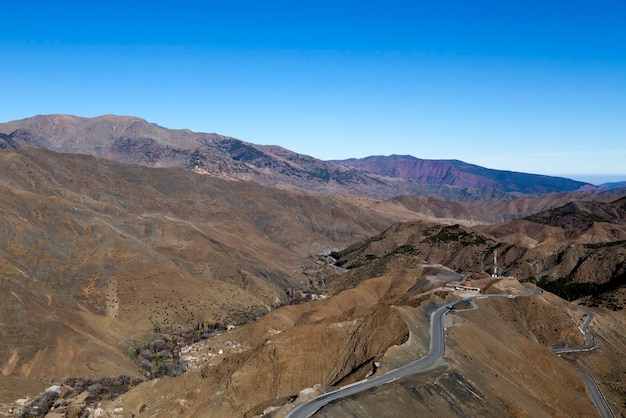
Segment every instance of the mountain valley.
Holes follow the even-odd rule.
[[[431,313],[472,294],[483,298],[455,305],[445,317],[445,354],[429,369],[324,406],[314,416],[507,416],[522,417],[598,415],[577,370],[594,376],[615,416],[626,414],[626,340],[624,336],[626,291],[626,197],[618,192],[564,179],[510,173],[507,177],[474,166],[463,174],[460,162],[443,168],[411,158],[385,160],[388,171],[317,160],[278,147],[252,144],[221,135],[169,130],[136,118],[109,115],[97,118],[50,115],[0,124],[0,336],[0,416],[28,404],[15,402],[58,386],[50,404],[60,416],[106,416],[283,417],[310,398],[402,366],[429,353]],[[555,348],[584,346],[585,308],[596,314],[588,330],[599,345],[591,351],[555,354]],[[151,373],[149,367],[172,366],[172,376]],[[417,167],[429,169],[418,176]]]

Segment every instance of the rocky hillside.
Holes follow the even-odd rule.
[[[370,277],[391,271],[401,266],[428,261],[442,264],[464,273],[479,271],[493,272],[493,254],[497,251],[499,272],[535,282],[571,300],[586,296],[613,292],[626,285],[626,225],[624,221],[625,197],[611,202],[574,202],[524,219],[501,224],[466,227],[459,225],[443,225],[426,222],[412,222],[395,225],[380,234],[337,253],[338,265],[349,269],[360,268],[343,276],[336,284],[339,289],[351,287],[365,277]],[[613,308],[621,308],[626,301],[616,300],[608,296],[604,300]]]
[[[618,199],[626,193],[619,193],[619,188],[608,191],[596,193],[578,192],[564,192],[533,196],[525,196],[509,199],[486,199],[463,202],[450,201],[435,197],[411,196],[399,196],[388,200],[401,205],[408,209],[436,219],[443,223],[463,221],[468,224],[484,223],[491,224],[502,223],[530,216],[546,210],[553,209],[567,204],[573,201],[581,201],[608,202]]]
[[[423,183],[440,185],[445,184],[458,187],[475,189],[490,188],[507,192],[517,192],[525,194],[543,194],[555,192],[573,191],[583,189],[591,190],[596,187],[586,183],[563,178],[490,169],[455,160],[432,160],[420,159],[410,156],[392,155],[390,156],[372,156],[360,159],[335,160],[334,163],[367,170],[373,173],[391,177],[415,180]]]
[[[315,416],[325,417],[356,416],[369,418],[405,416],[494,417],[512,417],[597,416],[576,373],[576,367],[591,373],[598,381],[614,413],[618,416],[626,411],[624,377],[624,361],[620,351],[625,341],[618,329],[624,324],[625,315],[621,312],[609,312],[597,310],[592,333],[602,348],[586,354],[564,355],[559,359],[545,347],[568,333],[577,334],[577,329],[568,329],[566,323],[582,320],[575,306],[545,292],[541,297],[527,298],[491,298],[478,301],[480,309],[455,313],[449,316],[449,325],[446,330],[446,361],[431,371],[409,377],[330,404],[320,410]],[[499,288],[507,279],[493,285]],[[480,279],[473,284],[482,284]],[[485,291],[496,291],[491,287]]]
[[[499,184],[477,186],[450,183],[446,181],[434,182],[424,182],[414,179],[385,176],[361,169],[319,160],[275,146],[261,146],[217,134],[192,132],[188,130],[170,130],[138,118],[107,115],[94,118],[84,118],[66,115],[45,115],[0,124],[0,149],[20,149],[26,147],[43,148],[58,152],[87,154],[124,163],[131,163],[151,167],[182,167],[204,174],[227,179],[252,181],[262,185],[283,189],[297,189],[332,195],[350,194],[379,199],[386,199],[402,195],[438,196],[447,199],[463,201],[490,198],[500,198],[516,196],[510,192],[539,193],[552,191],[556,188],[546,186],[532,191],[525,187],[499,189]],[[567,183],[561,189],[573,190],[580,187],[583,183]],[[511,182],[521,179],[513,176]]]
[[[108,416],[254,416],[267,411],[279,416],[306,397],[397,367],[425,354],[429,346],[428,319],[433,310],[462,296],[440,286],[461,279],[457,271],[470,275],[470,283],[490,292],[525,294],[516,279],[495,279],[477,272],[490,270],[493,249],[498,249],[501,270],[521,278],[587,280],[592,272],[598,286],[618,284],[624,267],[626,234],[623,223],[624,201],[574,203],[560,209],[502,225],[467,227],[431,223],[399,204],[346,197],[331,197],[203,176],[183,168],[151,168],[117,163],[87,155],[61,154],[34,148],[0,152],[0,237],[0,288],[0,398],[3,404],[41,391],[51,383],[60,383],[58,406],[74,416],[98,404]],[[335,405],[321,414],[368,416],[358,411],[385,411],[399,417],[411,410],[432,414],[503,416],[526,410],[537,416],[591,414],[595,411],[575,373],[578,364],[557,359],[548,349],[555,345],[576,346],[581,338],[577,325],[582,313],[551,294],[536,297],[481,301],[481,310],[455,314],[449,325],[446,358],[427,374],[410,378]],[[580,365],[602,371],[601,383],[614,389],[608,398],[619,399],[625,377],[620,361],[620,322],[607,314],[599,321],[605,361],[591,359]],[[180,365],[177,377],[138,381],[153,372],[138,367],[146,361],[151,366]],[[333,250],[343,268],[326,266],[322,274],[309,255]],[[185,336],[211,329],[207,339],[188,341]],[[564,388],[547,400],[542,395],[555,385]],[[379,397],[404,400],[393,404],[372,400]],[[576,222],[589,214],[592,224]],[[173,351],[159,350],[169,342]],[[35,402],[51,400],[45,394]]]
[[[265,414],[281,416],[305,399],[374,374],[378,374],[407,363],[427,352],[429,343],[429,316],[432,311],[459,296],[440,287],[452,280],[458,280],[458,275],[441,265],[416,265],[411,268],[366,280],[357,286],[327,299],[278,309],[260,320],[191,346],[188,356],[200,359],[194,368],[182,376],[143,383],[116,399],[102,401],[102,413],[139,417],[160,416],[215,417],[233,416],[250,417]],[[426,414],[460,416],[505,416],[516,410],[531,411],[534,416],[593,414],[594,408],[576,374],[575,365],[556,358],[547,348],[556,343],[577,345],[581,339],[573,320],[580,320],[581,314],[561,300],[551,295],[528,298],[517,281],[511,278],[497,282],[476,277],[473,282],[491,292],[504,292],[520,296],[517,300],[483,301],[480,310],[451,315],[445,359],[431,370],[330,405],[319,412],[322,416],[402,416],[420,411]],[[555,385],[563,388],[547,400],[542,395]],[[546,316],[552,318],[549,326],[542,320]]]
[[[139,371],[125,352],[134,341],[143,341],[157,333],[177,332],[199,324],[244,323],[290,301],[294,294],[290,289],[308,289],[310,279],[303,272],[313,265],[308,255],[343,246],[378,232],[397,220],[412,218],[415,214],[388,203],[330,197],[266,188],[253,183],[226,181],[177,168],[159,169],[123,164],[84,155],[62,154],[31,148],[18,151],[0,151],[0,266],[0,368],[2,375],[35,379],[130,374]]]
[[[73,417],[98,404],[108,416],[254,416],[267,411],[279,416],[306,397],[403,365],[428,351],[430,312],[463,296],[441,286],[460,279],[460,271],[485,292],[526,294],[517,280],[490,278],[493,252],[498,251],[499,271],[537,284],[596,309],[601,356],[555,358],[549,347],[580,345],[581,312],[554,295],[480,301],[481,309],[449,315],[447,357],[428,372],[337,403],[320,412],[321,416],[384,414],[403,416],[419,411],[425,415],[494,416],[516,415],[565,416],[595,413],[576,374],[576,366],[595,370],[614,407],[625,394],[622,338],[626,245],[625,199],[578,199],[552,207],[563,195],[551,200],[508,200],[512,213],[538,212],[531,216],[502,224],[466,226],[436,223],[410,205],[417,200],[375,201],[348,195],[326,196],[295,189],[274,173],[296,178],[315,167],[318,161],[274,147],[261,147],[217,135],[168,130],[135,118],[108,117],[91,119],[57,116],[31,119],[22,127],[6,124],[11,132],[0,135],[0,176],[0,374],[0,413],[8,413],[4,405],[58,383],[62,400],[43,393],[35,403],[55,402]],[[473,217],[480,207],[425,198],[427,204],[449,219]],[[336,184],[335,172],[360,172],[328,164],[331,173],[297,180],[325,186]],[[140,381],[166,366],[176,366],[177,377]],[[264,178],[271,188],[239,179]],[[325,265],[331,249],[338,265]],[[384,190],[388,185],[384,177],[376,177]],[[469,193],[449,185],[446,190]],[[56,147],[65,154],[42,149]]]
[[[624,225],[626,224],[626,197],[610,202],[571,202],[563,206],[550,210],[541,212],[526,218],[529,221],[552,226],[556,226],[566,229],[580,229],[587,230],[593,227],[597,223]]]

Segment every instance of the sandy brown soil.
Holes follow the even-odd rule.
[[[584,385],[577,375],[576,366],[569,361],[556,356],[541,342],[571,334],[575,327],[568,315],[578,311],[562,301],[555,301],[551,294],[532,298],[495,298],[478,301],[480,310],[461,312],[453,314],[466,320],[447,328],[446,360],[437,368],[334,403],[323,408],[317,415],[324,417],[345,416],[373,417],[430,415],[443,416],[581,417],[593,416],[597,413],[586,393]],[[528,313],[551,308],[551,314],[555,316],[549,328],[538,317]],[[384,361],[399,350],[395,348],[387,351]],[[509,280],[502,288],[520,288]],[[510,312],[519,312],[518,317],[510,317]]]

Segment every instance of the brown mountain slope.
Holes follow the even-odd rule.
[[[316,415],[322,417],[352,416],[367,417],[426,416],[466,417],[470,416],[493,417],[551,417],[560,416],[575,417],[598,416],[595,408],[591,405],[582,382],[576,374],[576,366],[594,375],[617,416],[625,410],[623,394],[624,360],[621,354],[625,338],[613,331],[623,323],[623,313],[598,311],[592,331],[601,342],[601,348],[588,354],[565,355],[559,358],[549,351],[545,345],[544,335],[538,330],[563,327],[574,319],[581,320],[575,308],[552,295],[546,294],[540,297],[509,299],[488,299],[479,301],[480,310],[454,313],[454,322],[446,330],[446,363],[429,372],[403,379],[331,404],[321,409]]]
[[[457,225],[441,225],[425,222],[398,224],[376,236],[336,253],[338,264],[346,268],[361,267],[343,276],[336,284],[341,289],[352,286],[363,278],[386,272],[400,265],[429,261],[444,264],[460,272],[493,271],[493,253],[497,250],[499,271],[524,279],[541,280],[544,285],[554,282],[559,288],[549,288],[567,298],[574,299],[587,295],[615,289],[626,284],[626,227],[623,223],[624,198],[611,202],[571,204],[545,213],[540,216],[496,225],[481,225],[470,228]],[[587,208],[591,211],[571,211],[571,206]],[[607,220],[592,214],[601,210]],[[548,225],[546,220],[562,226]],[[532,219],[546,221],[540,224]]]
[[[208,340],[194,348],[198,353],[223,350],[223,354],[207,358],[201,367],[180,377],[142,384],[116,400],[104,405],[105,411],[114,411],[116,407],[136,416],[177,415],[193,417],[252,416],[260,414],[267,408],[280,406],[306,388],[301,396],[326,390],[329,385],[347,383],[361,378],[373,369],[373,360],[379,362],[378,374],[425,354],[428,346],[428,316],[433,310],[458,296],[448,292],[426,295],[422,293],[459,277],[441,266],[422,265],[363,281],[360,285],[326,300],[278,309],[257,322]],[[320,411],[320,416],[401,416],[418,412],[437,415],[466,416],[476,414],[490,416],[507,416],[514,410],[527,410],[533,416],[582,416],[595,413],[574,366],[557,358],[546,348],[565,338],[578,345],[580,337],[572,318],[581,319],[576,309],[551,295],[537,297],[481,301],[481,310],[472,312],[460,312],[451,317],[456,326],[447,330],[449,341],[445,360],[430,372],[401,380],[353,398],[333,403]],[[491,286],[518,294],[525,293],[513,278]],[[555,384],[562,388],[547,399],[545,395]],[[274,413],[280,416],[293,407],[289,404]],[[477,285],[484,285],[489,279],[476,280]],[[548,327],[544,320],[546,315],[552,318]]]
[[[198,417],[251,416],[261,413],[266,407],[283,403],[303,389],[317,384],[330,385],[343,381],[353,373],[360,377],[371,369],[373,359],[380,357],[390,346],[401,343],[406,339],[407,327],[396,310],[379,304],[383,299],[396,296],[399,290],[406,286],[407,279],[399,276],[390,280],[380,280],[362,284],[358,289],[349,290],[334,298],[295,306],[282,307],[254,323],[206,341],[197,350],[204,351],[208,343],[214,353],[223,347],[224,354],[213,357],[196,370],[181,377],[142,385],[112,404],[111,409],[120,405],[127,411],[144,416],[154,414],[165,416],[177,414]],[[226,340],[238,344],[241,348],[234,350],[225,345]]]
[[[485,199],[463,202],[448,201],[435,197],[411,196],[400,196],[390,199],[391,202],[398,203],[413,211],[444,220],[451,219],[463,220],[475,223],[487,223],[491,224],[502,223],[530,216],[543,211],[559,207],[573,201],[611,202],[619,198],[624,194],[604,193],[564,192],[533,196],[526,196],[509,199]]]
[[[326,281],[336,295],[325,300],[277,309],[255,322],[213,337],[191,348],[198,365],[181,377],[145,382],[118,399],[102,405],[112,415],[117,407],[134,416],[251,416],[284,403],[307,387],[349,383],[364,377],[378,360],[383,371],[422,355],[428,346],[428,317],[433,310],[459,295],[428,291],[458,277],[452,270],[428,263],[442,261],[468,273],[488,269],[494,245],[501,253],[503,269],[535,272],[541,249],[509,244],[476,229],[419,222],[394,224],[375,237],[366,239],[395,220],[416,215],[395,205],[347,197],[333,198],[264,188],[254,184],[219,180],[180,169],[156,169],[118,164],[88,156],[62,155],[33,149],[0,153],[1,233],[2,293],[1,310],[3,375],[60,379],[69,375],[97,376],[137,371],[122,351],[131,339],[149,338],[155,329],[179,328],[203,321],[243,321],[266,312],[286,299],[285,287],[307,286],[308,277],[299,274],[307,256],[315,250],[363,241],[338,254],[349,271]],[[574,321],[582,319],[575,309],[548,294],[534,299],[485,301],[485,309],[457,317],[470,321],[467,329],[449,330],[453,346],[448,359],[428,379],[431,384],[417,385],[415,379],[398,383],[409,393],[406,403],[425,413],[440,414],[457,404],[456,415],[512,415],[526,404],[534,416],[592,414],[593,408],[575,374],[575,365],[558,361],[548,348],[557,343],[575,345],[580,336]],[[518,282],[474,276],[471,283],[492,291],[522,293]],[[606,332],[610,358],[619,358],[611,348],[618,337]],[[565,229],[525,220],[525,224],[553,231]],[[543,394],[555,385],[565,388],[546,400]],[[617,391],[624,373],[610,371]],[[386,411],[394,415],[407,411],[387,406]],[[386,398],[397,398],[392,385],[392,392],[382,392]],[[622,226],[603,222],[613,227],[617,238]],[[564,263],[555,257],[553,269]]]
[[[548,225],[557,226],[567,229],[574,229],[578,228],[587,229],[598,223],[626,224],[626,197],[610,202],[570,202],[563,206],[536,214],[527,218],[530,221]]]
[[[308,278],[301,273],[309,254],[349,243],[378,231],[396,219],[413,216],[410,212],[389,204],[327,197],[265,188],[252,183],[219,180],[181,169],[156,169],[120,164],[88,156],[61,154],[35,149],[0,152],[0,287],[0,331],[0,369],[3,375],[25,376],[34,378],[135,373],[137,369],[123,353],[131,340],[143,340],[155,332],[187,328],[199,322],[230,321],[245,322],[285,302],[287,288],[308,286]]]
[[[470,276],[469,285],[480,287],[484,293],[525,294],[518,281],[511,278],[492,278],[487,274],[473,274],[478,270],[490,270],[493,250],[498,248],[500,267],[508,271],[558,273],[572,268],[568,260],[558,255],[544,264],[543,249],[505,243],[474,228],[438,225],[424,222],[394,224],[382,233],[336,253],[340,264],[350,270],[326,281],[335,296],[323,301],[277,310],[260,321],[208,342],[216,351],[225,340],[242,342],[243,351],[209,363],[214,365],[172,380],[141,386],[109,405],[110,409],[120,407],[138,414],[173,413],[191,416],[253,416],[265,408],[284,403],[300,388],[320,384],[322,390],[335,379],[324,378],[323,370],[335,370],[355,348],[326,340],[329,329],[347,329],[355,317],[370,318],[371,312],[398,312],[408,324],[410,335],[403,345],[389,347],[379,360],[381,373],[424,354],[428,343],[427,321],[431,311],[462,295],[428,291],[460,277],[454,271],[437,266],[425,265],[425,261],[443,262]],[[575,307],[548,292],[540,296],[479,300],[480,310],[454,313],[449,322],[446,360],[428,373],[411,377],[327,406],[319,412],[319,416],[403,416],[418,413],[440,416],[592,416],[595,411],[576,372],[576,366],[594,373],[615,411],[621,411],[624,377],[623,336],[615,331],[622,322],[600,308],[593,330],[598,329],[604,345],[588,357],[578,354],[556,356],[548,349],[554,346],[577,346],[583,343],[578,327],[585,315]],[[616,267],[620,261],[602,250],[614,245],[596,247],[572,244],[582,235],[571,234],[561,245],[589,250],[588,258],[608,258]],[[373,340],[383,336],[370,329],[372,337],[367,343],[348,331],[348,339],[370,348]],[[533,225],[547,235],[563,228],[544,225],[524,220],[525,225]],[[371,367],[356,367],[354,380]],[[608,268],[596,264],[594,269],[607,275]],[[393,316],[386,319],[395,328],[397,319]],[[277,412],[277,416],[293,408],[288,405]],[[619,237],[620,225],[614,223],[615,237]],[[604,356],[613,360],[613,366],[603,360]],[[608,207],[620,208],[618,200]],[[357,359],[364,359],[359,349]]]
[[[473,189],[445,184],[439,185],[426,184],[413,180],[388,177],[362,170],[319,160],[275,146],[261,146],[216,134],[192,132],[188,130],[170,130],[138,118],[107,115],[94,118],[84,118],[67,115],[41,115],[30,118],[0,124],[0,148],[19,149],[26,147],[43,148],[59,152],[88,154],[125,163],[133,163],[151,167],[184,167],[200,173],[223,178],[252,181],[267,186],[284,189],[298,189],[333,195],[348,193],[371,198],[384,199],[400,195],[415,194],[461,200],[507,197],[508,193],[489,187]]]
[[[562,355],[566,362],[590,373],[597,379],[614,412],[618,414],[626,410],[624,379],[626,371],[623,349],[626,342],[619,330],[624,320],[624,264],[626,249],[621,222],[623,199],[598,205],[617,223],[597,222],[591,227],[604,232],[605,242],[587,245],[588,231],[576,222],[559,222],[559,212],[567,221],[573,212],[565,208],[548,217],[563,226],[555,227],[524,220],[497,226],[466,228],[458,226],[433,225],[425,222],[397,224],[380,234],[335,254],[339,264],[350,269],[330,283],[335,292],[355,286],[372,276],[392,274],[403,267],[415,266],[426,260],[438,260],[469,276],[468,285],[481,287],[486,294],[501,291],[501,279],[477,279],[473,272],[477,264],[483,264],[485,270],[491,270],[491,251],[497,248],[499,269],[524,277],[535,269],[537,276],[549,275],[557,281],[540,281],[541,285],[563,282],[568,286],[551,286],[575,300],[587,291],[610,290],[601,297],[587,297],[578,302],[593,307],[596,314],[591,330],[600,346],[591,353]],[[565,364],[551,355],[544,357],[532,348],[529,340],[535,339],[550,347],[572,338],[566,345],[578,345],[574,328],[565,333],[556,326],[560,321],[554,309],[560,306],[566,310],[565,322],[580,323],[584,314],[554,295],[545,292],[541,298],[493,299],[478,302],[480,310],[460,314],[463,324],[448,331],[450,349],[445,354],[453,359],[450,368],[409,379],[332,404],[320,411],[319,416],[402,416],[416,413],[457,416],[587,416],[581,409],[586,400],[573,393],[567,402],[558,399],[565,393],[553,391],[556,370]],[[499,227],[509,228],[502,235],[519,245],[506,243],[479,231]],[[519,244],[519,238],[530,232],[540,241],[535,249]],[[558,387],[580,387],[581,383],[570,368],[567,385]],[[551,249],[543,249],[543,239],[561,233]],[[519,391],[519,384],[534,381],[529,392]],[[586,204],[572,204],[575,208],[596,211]],[[496,404],[505,409],[493,411]],[[520,232],[521,225],[529,229]]]

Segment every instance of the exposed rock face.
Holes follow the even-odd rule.
[[[443,184],[476,189],[491,188],[508,192],[520,192],[526,194],[544,194],[553,192],[572,191],[584,188],[591,190],[594,187],[586,183],[562,178],[489,169],[456,160],[426,160],[408,156],[392,155],[390,156],[372,156],[360,159],[337,160],[332,162],[348,166],[365,169],[371,172],[387,176],[415,180],[429,184]]]

